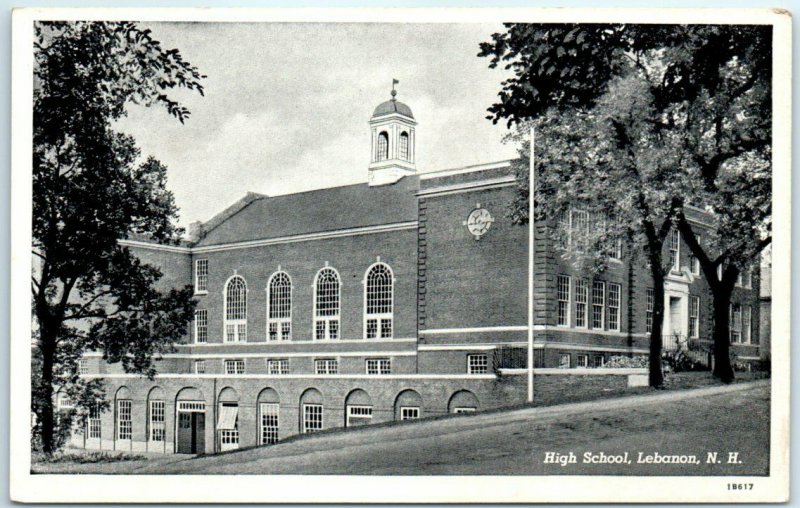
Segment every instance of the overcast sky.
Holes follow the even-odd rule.
[[[153,155],[169,167],[169,188],[174,192],[184,226],[195,220],[205,221],[250,191],[273,195],[366,181],[370,150],[369,119],[376,105],[388,99],[393,77],[399,79],[398,98],[410,106],[418,123],[416,161],[419,172],[508,159],[515,155],[514,147],[500,143],[507,127],[486,120],[486,109],[496,99],[505,71],[488,69],[488,58],[477,58],[478,44],[504,28],[497,24],[422,24],[156,23],[148,25],[166,48],[176,48],[205,75],[205,97],[182,91],[175,93],[193,113],[184,126],[161,109],[133,107],[118,128],[135,136],[144,156]]]

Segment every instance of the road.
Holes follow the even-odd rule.
[[[308,436],[273,446],[214,456],[187,458],[174,455],[127,463],[71,465],[68,472],[154,474],[312,474],[405,475],[439,474],[612,475],[763,475],[768,473],[769,453],[769,383],[759,382],[644,395],[542,408],[529,408],[496,413],[478,414],[385,427],[355,429],[337,433]],[[666,464],[640,463],[639,453],[643,459],[656,461],[663,456],[680,456],[679,461],[691,461],[693,455],[699,463]],[[587,451],[597,461],[608,455],[628,457],[629,463],[583,463]],[[548,451],[569,459],[573,453],[576,463],[546,463]],[[708,462],[708,452],[717,452],[717,461]],[[58,472],[59,463],[47,467],[47,472]],[[738,453],[737,460],[729,463],[730,452]]]

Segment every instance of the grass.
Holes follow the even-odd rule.
[[[142,455],[126,453],[111,453],[104,451],[93,451],[81,452],[72,450],[67,452],[61,451],[49,456],[43,453],[35,453],[33,456],[33,462],[43,464],[59,464],[63,463],[76,464],[88,464],[109,463],[146,460],[148,458]]]

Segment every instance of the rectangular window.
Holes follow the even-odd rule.
[[[207,293],[208,269],[208,259],[199,259],[195,261],[195,293]]]
[[[161,400],[152,400],[149,407],[150,413],[150,441],[159,442],[165,441],[165,401]]]
[[[419,419],[420,415],[420,407],[400,407],[400,417],[401,421],[410,420],[414,420]]]
[[[366,325],[367,329],[367,339],[377,338],[377,334],[378,320],[376,319],[367,319]]]
[[[242,359],[236,359],[232,360],[224,360],[224,370],[226,375],[241,375],[245,373],[245,361]]]
[[[208,339],[208,313],[207,309],[199,309],[195,311],[195,339],[196,343],[207,343]]]
[[[100,410],[99,406],[95,404],[90,407],[87,422],[87,437],[90,439],[101,439],[101,429]]]
[[[467,374],[484,374],[488,373],[488,355],[484,354],[474,354],[470,355],[467,355]]]
[[[279,404],[275,403],[261,403],[259,408],[260,412],[260,422],[259,445],[265,445],[273,444],[278,442],[279,418]]]
[[[608,294],[608,329],[614,331],[620,331],[620,309],[621,287],[619,284],[613,283],[609,283]]]
[[[646,291],[646,312],[645,316],[646,322],[646,333],[651,333],[653,325],[654,301],[655,294],[653,289],[649,288]]]
[[[557,326],[569,326],[569,319],[571,279],[568,275],[558,275],[557,280]]]
[[[601,281],[593,281],[592,288],[592,328],[597,329],[604,329],[605,294],[605,283]]]
[[[559,368],[570,368],[571,366],[571,355],[568,353],[561,353],[559,357]]]
[[[593,365],[595,368],[599,368],[604,367],[605,361],[605,357],[602,355],[595,355],[593,361]]]
[[[271,375],[289,375],[289,363],[288,359],[267,359],[267,365],[268,373]]]
[[[366,360],[366,373],[372,375],[376,375],[391,374],[391,362],[389,358],[374,358]]]
[[[589,213],[584,210],[572,210],[570,237],[569,245],[578,252],[584,251],[588,243],[590,227]]]
[[[194,369],[196,374],[205,374],[206,371],[205,366],[205,361],[203,360],[196,360],[194,363]]]
[[[87,359],[83,358],[79,360],[79,364],[78,366],[80,375],[85,375],[89,374],[88,362]]]
[[[303,433],[312,433],[323,429],[323,406],[320,404],[303,404]]]
[[[614,259],[622,261],[622,240],[618,239],[615,243],[611,257]]]
[[[132,400],[117,400],[117,438],[120,440],[132,440]]]
[[[697,296],[690,296],[689,321],[689,334],[690,338],[699,338],[699,330],[700,298]]]
[[[346,426],[348,427],[364,425],[371,423],[373,411],[372,406],[352,405],[347,405],[347,411]]]
[[[690,255],[689,259],[690,261],[690,265],[691,271],[694,276],[700,276],[701,269],[699,259],[693,255]]]
[[[338,374],[338,359],[316,359],[315,362],[315,373],[320,375]]]
[[[671,271],[680,271],[680,235],[678,230],[673,229],[670,234],[669,253],[670,265]]]
[[[217,428],[219,432],[220,445],[222,451],[238,448],[240,438],[238,426],[238,403],[221,403],[220,406]]]
[[[737,277],[736,285],[743,288],[748,289],[752,289],[752,274],[751,270],[747,268],[743,268],[739,273]]]
[[[576,367],[581,368],[588,368],[589,364],[589,359],[588,355],[584,354],[577,354],[576,357]]]
[[[729,309],[729,321],[730,339],[731,343],[741,343],[742,339],[742,308],[740,304],[731,304]]]
[[[585,279],[577,279],[575,286],[575,298],[576,304],[575,308],[576,312],[576,326],[580,328],[587,328],[587,315],[588,293],[588,281]]]
[[[472,413],[476,411],[476,407],[454,407],[453,409],[453,413],[456,414]]]
[[[751,321],[752,315],[750,306],[746,306],[743,308],[742,323],[742,335],[743,343],[750,344],[751,342]]]

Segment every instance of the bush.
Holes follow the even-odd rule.
[[[643,355],[631,356],[633,357],[618,355],[609,357],[604,366],[607,368],[648,368],[648,357]]]
[[[148,458],[142,455],[119,453],[121,454],[111,454],[107,452],[95,451],[97,452],[79,453],[67,453],[59,452],[48,457],[44,455],[39,456],[37,462],[50,463],[74,463],[78,464],[97,463],[103,463],[144,460]]]

